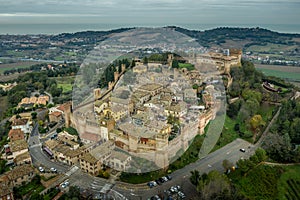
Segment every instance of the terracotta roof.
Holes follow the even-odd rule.
[[[58,117],[62,115],[62,113],[57,111],[51,113],[48,115],[54,115],[52,116]]]
[[[13,124],[12,122],[12,126],[15,126],[26,125],[28,120],[24,119],[14,119]]]
[[[83,150],[82,149],[70,150],[72,149],[69,150],[65,152],[65,156],[72,158],[77,156],[81,154],[82,154]]]
[[[64,112],[65,110],[64,104],[61,105],[57,107],[55,107],[59,110],[60,110]]]
[[[37,100],[37,97],[30,97],[29,101],[31,102],[29,103],[35,104]]]
[[[24,132],[20,129],[11,129],[8,134],[8,135],[10,139],[10,141],[21,140],[19,139],[24,139]]]
[[[28,97],[26,97],[21,100],[21,104],[28,104],[30,100]]]
[[[85,132],[81,134],[80,137],[82,139],[83,139],[96,142],[99,141],[100,137],[99,139],[100,136],[96,134]]]

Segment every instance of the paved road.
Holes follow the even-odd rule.
[[[236,140],[220,149],[208,155],[204,158],[197,161],[196,162],[186,166],[182,169],[178,170],[171,174],[173,178],[172,180],[154,188],[136,188],[136,186],[127,184],[118,183],[112,188],[125,195],[129,199],[147,199],[152,196],[156,194],[162,194],[164,190],[168,189],[173,185],[180,185],[187,197],[187,199],[196,197],[197,193],[194,186],[190,183],[189,179],[190,175],[190,171],[197,170],[201,173],[207,173],[213,170],[217,170],[224,173],[224,169],[222,165],[223,160],[227,159],[233,163],[241,159],[250,157],[255,151],[257,147],[246,141],[241,139],[236,139]],[[246,150],[245,154],[239,150],[241,148],[247,149]]]
[[[56,168],[57,169],[59,173],[64,173],[68,171],[69,166],[56,162],[55,162],[48,157],[42,150],[42,145],[40,141],[38,130],[38,125],[36,124],[33,129],[29,137],[28,141],[29,147],[29,151],[34,165],[37,166],[42,166],[46,169],[44,170],[48,170],[52,167]]]
[[[107,180],[91,176],[79,170],[75,170],[74,173],[67,176],[71,185],[76,185],[85,189],[90,189],[95,192],[100,192],[105,185],[113,189],[109,193],[112,195],[119,195],[117,199],[125,198],[121,195],[123,195],[128,199],[146,199],[157,194],[162,194],[173,185],[180,185],[187,197],[187,199],[197,197],[197,193],[194,186],[189,182],[190,171],[197,170],[201,173],[208,172],[212,170],[224,171],[222,164],[223,160],[227,159],[233,163],[242,158],[247,158],[254,153],[258,145],[253,145],[248,142],[241,139],[236,139],[236,140],[220,149],[193,163],[184,167],[184,168],[176,171],[171,174],[173,178],[172,180],[154,188],[148,188],[145,183],[140,187],[135,186],[137,185],[125,184],[117,181],[116,184],[110,184]],[[28,141],[29,145],[30,153],[32,157],[33,163],[36,166],[43,166],[47,169],[54,167],[61,173],[67,173],[71,167],[54,161],[49,158],[42,150],[38,130],[38,124],[33,129]],[[239,150],[241,148],[247,149],[246,150],[245,154]]]

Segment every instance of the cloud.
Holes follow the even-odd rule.
[[[11,1],[5,0],[1,2],[0,11],[0,17],[8,23],[10,19],[15,19],[20,18],[21,21],[27,20],[28,23],[36,18],[48,18],[48,20],[78,17],[82,21],[85,19],[110,23],[137,22],[141,23],[148,22],[165,22],[169,23],[173,22],[190,23],[246,23],[289,23],[294,22],[297,17],[300,18],[298,9],[300,5],[299,0],[221,0],[143,0],[85,0],[17,0]]]

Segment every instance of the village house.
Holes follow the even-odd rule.
[[[50,122],[58,122],[62,120],[63,118],[63,116],[61,112],[60,112],[57,111],[53,112],[49,114],[49,118]]]
[[[18,166],[14,168],[10,171],[7,172],[3,175],[1,176],[6,176],[10,182],[11,182],[13,186],[20,186],[26,183],[30,182],[35,175],[34,168],[30,165],[21,165],[23,166]]]
[[[21,165],[23,166],[18,166],[13,169],[12,170],[5,173],[0,176],[0,200],[12,200],[14,199],[13,192],[13,188],[16,187],[20,186],[27,183],[31,181],[35,175],[34,168],[30,165]]]
[[[117,151],[113,151],[110,157],[109,164],[110,167],[120,171],[124,171],[129,167],[130,167],[131,156],[121,152]]]
[[[22,154],[28,152],[28,145],[26,141],[24,140],[15,140],[17,141],[10,142],[8,143],[10,150],[12,154],[5,159],[15,159],[17,156]]]
[[[82,155],[79,160],[80,162],[80,166],[82,170],[92,175],[96,176],[104,165],[106,165],[110,166],[111,158],[113,150],[115,147],[115,145],[113,141],[106,141],[106,142],[92,149],[88,152]],[[125,165],[126,164],[125,162],[127,161],[124,161]]]
[[[11,142],[18,140],[23,140],[25,139],[24,134],[24,132],[20,129],[11,129],[8,134],[8,136]]]
[[[15,165],[31,164],[32,162],[32,160],[29,152],[25,152],[25,153],[20,154],[15,157],[14,161]]]
[[[21,129],[21,131],[23,131],[25,133],[29,133],[31,132],[30,121],[27,119],[23,119],[17,118],[13,120],[12,125],[12,129]]]

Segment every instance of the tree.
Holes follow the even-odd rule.
[[[223,174],[221,174],[217,171],[210,171],[206,177],[201,177],[201,181],[198,183],[201,185],[198,185],[197,190],[198,188],[201,196],[201,199],[207,200],[214,199],[232,199],[231,192],[231,188],[230,183],[227,177]]]
[[[197,186],[199,182],[200,174],[198,170],[193,170],[195,171],[191,171],[191,175],[192,174],[190,178],[190,180],[192,184]]]
[[[250,120],[250,124],[252,129],[255,131],[261,126],[264,126],[265,124],[265,123],[262,118],[261,115],[254,115]]]
[[[222,164],[224,168],[226,171],[230,169],[232,169],[233,165],[234,167],[233,163],[226,159],[224,160],[223,160]]]
[[[173,60],[172,63],[172,68],[179,68],[179,64],[177,60]]]
[[[257,156],[259,162],[263,162],[267,160],[267,155],[265,150],[261,148],[259,148],[255,151],[255,155]]]
[[[37,118],[37,113],[36,112],[32,112],[31,115],[31,116],[33,120]]]
[[[143,59],[143,64],[148,64],[148,58],[145,56]]]
[[[76,200],[74,199],[79,199],[80,195],[80,188],[75,186],[70,186],[69,191],[67,194],[67,196],[69,199]]]

